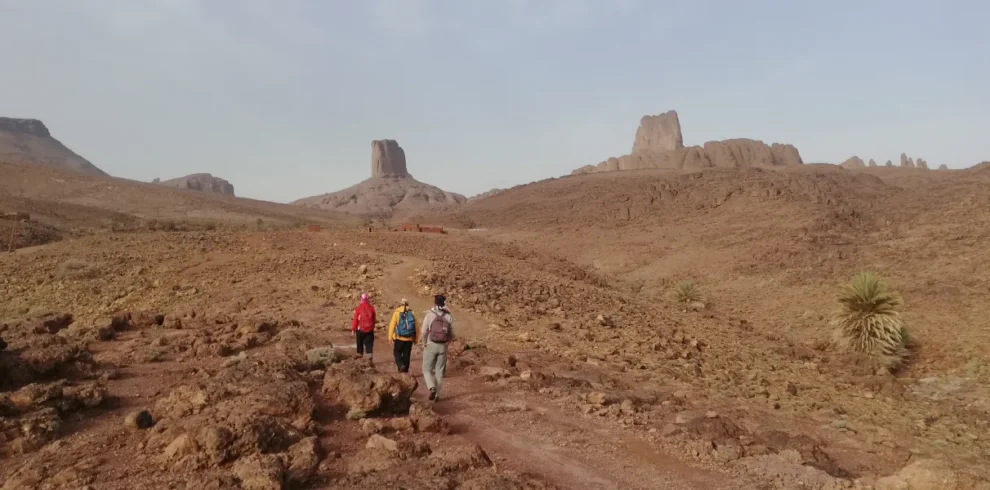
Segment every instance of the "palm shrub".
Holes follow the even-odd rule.
[[[840,308],[834,316],[833,321],[837,341],[846,348],[869,355],[891,369],[898,367],[903,363],[908,353],[908,335],[898,311],[903,303],[899,294],[889,288],[887,284],[875,274],[870,272],[862,272],[853,277],[851,281],[843,286],[838,297]]]
[[[704,306],[704,297],[700,289],[693,280],[683,280],[677,282],[668,293],[668,297],[674,302],[683,304],[695,308]]]

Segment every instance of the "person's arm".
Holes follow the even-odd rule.
[[[359,313],[360,308],[356,308],[358,309],[355,309],[353,314],[351,332],[355,333],[357,329]]]
[[[434,311],[429,311],[425,316],[422,324],[422,328],[424,331],[421,337],[424,347],[428,341],[428,333],[426,332],[431,324],[436,315],[432,312]]]
[[[449,328],[449,340],[451,341],[455,340],[454,327],[454,323],[452,315],[448,314]]]
[[[395,329],[400,317],[401,312],[398,308],[393,314],[391,319],[388,325],[388,338],[389,342],[395,341]]]

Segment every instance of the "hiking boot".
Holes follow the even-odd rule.
[[[432,388],[428,391],[430,392],[429,396],[429,400],[433,401],[437,399],[437,395],[436,390],[435,388]]]

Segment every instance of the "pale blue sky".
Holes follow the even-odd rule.
[[[990,158],[990,3],[979,1],[859,0],[807,1],[515,0],[0,0],[0,116],[42,118],[57,138],[110,174],[144,181],[206,171],[231,180],[239,195],[282,202],[347,187],[370,175],[370,140],[394,137],[406,150],[410,172],[418,179],[466,195],[569,173],[572,169],[629,152],[639,117],[672,109],[679,111],[686,145],[742,136],[797,145],[806,162],[838,162],[851,155],[896,161],[901,152],[958,169]]]

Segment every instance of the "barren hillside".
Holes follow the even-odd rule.
[[[0,256],[0,386],[0,477],[12,488],[272,488],[653,489],[792,489],[987,488],[990,451],[990,379],[985,276],[990,213],[990,175],[984,166],[927,180],[895,179],[830,166],[610,172],[542,181],[421,216],[422,220],[483,229],[436,234],[335,227],[316,231],[294,227],[222,226],[190,230],[100,225],[102,221],[144,223],[157,214],[218,219],[340,223],[322,211],[9,164],[0,166],[0,207],[35,213],[57,231],[80,228],[60,241]],[[831,344],[828,322],[838,285],[863,268],[878,271],[901,293],[914,354],[905,368],[893,374]],[[412,374],[396,374],[384,328],[399,298],[408,298],[420,319],[436,293],[445,293],[458,329],[440,402],[428,401],[420,372],[421,348],[414,348]],[[373,362],[355,360],[349,319],[358,295],[370,291],[380,318]],[[703,301],[683,305],[666,297],[673,281],[696,279]]]
[[[103,176],[91,176],[54,168],[0,161],[0,212],[22,212],[31,215],[31,221],[18,228],[21,234],[14,246],[26,246],[63,238],[88,234],[94,230],[123,229],[131,230],[162,226],[198,228],[220,226],[296,226],[307,222],[329,224],[354,222],[353,218],[333,212],[188,190]],[[2,245],[6,249],[10,223],[0,221],[0,233],[4,238]]]
[[[553,253],[641,287],[641,297],[659,297],[674,281],[691,278],[700,282],[718,307],[759,320],[765,330],[802,340],[827,338],[830,332],[818,317],[828,313],[838,284],[860,270],[874,270],[891,279],[906,297],[913,332],[931,355],[922,355],[918,365],[934,364],[955,369],[979,359],[990,359],[990,342],[982,299],[990,289],[990,282],[971,271],[990,267],[990,255],[980,244],[990,233],[990,183],[981,167],[965,171],[927,172],[924,177],[906,173],[883,180],[874,176],[887,169],[851,171],[829,165],[780,170],[748,169],[709,170],[698,172],[656,171],[611,172],[549,180],[520,187],[459,207],[419,217],[423,221],[488,229],[481,234]],[[946,327],[958,335],[943,336]]]
[[[72,151],[52,136],[47,127],[40,121],[32,119],[15,119],[0,117],[0,161],[15,161],[33,165],[41,165],[91,175],[99,175],[106,176],[107,174],[85,159]]]

